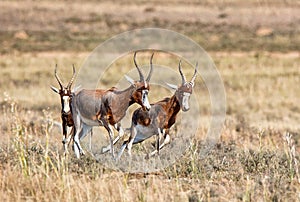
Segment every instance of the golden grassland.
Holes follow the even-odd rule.
[[[215,201],[300,201],[299,155],[300,149],[300,112],[299,99],[300,95],[299,14],[299,2],[291,0],[258,0],[244,1],[240,0],[170,1],[84,1],[80,0],[68,1],[0,1],[0,120],[1,135],[0,146],[0,201]],[[198,76],[195,90],[200,94],[194,94],[199,102],[201,123],[189,149],[177,162],[158,172],[131,174],[106,168],[89,154],[79,160],[75,158],[70,147],[70,156],[64,157],[61,141],[59,96],[50,90],[50,85],[58,86],[53,74],[55,65],[58,64],[58,72],[63,81],[67,82],[71,75],[73,63],[77,70],[82,66],[89,53],[103,41],[122,32],[145,27],[171,29],[187,36],[199,43],[211,56],[223,80],[226,93],[226,118],[220,138],[211,150],[204,155],[199,155],[207,146],[205,142],[211,111],[209,93],[202,79]],[[107,88],[118,79],[114,75],[121,75],[133,67],[132,55],[127,55],[114,62],[99,86]],[[169,66],[175,70],[178,64],[178,58],[162,53],[155,53],[154,64]],[[157,86],[153,86],[149,95],[151,103],[172,93]],[[150,53],[138,54],[138,62],[142,65],[149,64]],[[192,73],[192,67],[183,61],[183,66],[189,77]],[[132,152],[141,152],[143,146],[135,145]],[[129,110],[129,115],[138,105],[134,105]],[[100,132],[95,129],[95,137]],[[155,77],[163,77],[157,73]]]
[[[259,53],[210,53],[222,77],[225,85],[227,100],[227,117],[220,139],[212,150],[205,157],[198,155],[205,146],[202,134],[197,134],[192,146],[180,160],[159,172],[144,174],[132,174],[114,171],[104,167],[88,155],[78,161],[72,154],[66,159],[62,156],[61,133],[54,123],[60,121],[60,113],[59,96],[50,91],[49,84],[57,85],[53,75],[54,63],[58,62],[60,75],[65,80],[70,77],[71,64],[75,63],[78,67],[88,54],[67,53],[59,54],[50,53],[7,55],[1,55],[1,92],[6,92],[1,95],[1,129],[3,136],[0,146],[1,173],[0,177],[1,187],[1,198],[5,201],[22,201],[26,200],[41,201],[163,201],[170,200],[174,201],[243,200],[298,200],[299,187],[298,165],[299,141],[299,107],[297,102],[299,95],[298,89],[300,74],[298,70],[300,59],[298,53],[280,54],[263,52]],[[205,86],[199,77],[196,89],[203,91],[204,98],[200,98],[200,108],[210,107]],[[150,99],[157,100],[162,95],[155,95],[155,89]],[[147,55],[140,59],[141,63],[149,61]],[[133,66],[131,56],[124,61]],[[209,110],[203,109],[202,114],[209,117]],[[198,133],[205,133],[205,126]],[[292,133],[292,137],[286,135]]]

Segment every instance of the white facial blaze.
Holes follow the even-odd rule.
[[[64,106],[63,109],[63,111],[66,113],[70,112],[70,109],[69,96],[64,96],[62,97]]]
[[[144,106],[149,110],[151,108],[148,98],[148,90],[142,90],[142,102],[143,106]]]
[[[189,101],[190,93],[184,92],[183,95],[182,104],[184,109],[189,109]]]

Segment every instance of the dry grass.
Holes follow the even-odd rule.
[[[3,200],[14,201],[34,200],[49,201],[92,201],[96,200],[111,201],[151,201],[155,200],[162,201],[168,200],[175,201],[189,200],[193,201],[204,200],[242,200],[246,201],[255,200],[297,200],[299,191],[298,179],[295,170],[293,159],[290,155],[291,147],[284,141],[282,132],[269,129],[260,133],[256,133],[244,123],[235,123],[239,128],[239,135],[244,137],[243,146],[238,145],[230,134],[223,133],[222,139],[209,154],[203,157],[199,156],[199,151],[205,147],[201,142],[196,140],[191,148],[180,161],[158,173],[146,174],[130,174],[112,171],[103,167],[93,159],[86,157],[81,160],[76,160],[71,156],[65,159],[61,155],[57,145],[59,141],[55,137],[51,128],[51,118],[46,111],[42,122],[35,127],[37,131],[35,135],[23,119],[23,111],[17,110],[13,102],[9,100],[4,106],[8,107],[3,111],[11,124],[5,133],[9,135],[9,139],[1,145],[1,186],[0,190]],[[297,138],[298,134],[291,138]]]
[[[299,186],[294,159],[290,154],[294,145],[284,141],[282,132],[270,129],[260,132],[248,127],[246,123],[235,123],[236,128],[239,124],[239,130],[227,128],[228,134],[224,133],[222,139],[208,155],[201,158],[198,153],[203,146],[201,142],[196,140],[191,148],[180,161],[158,173],[146,174],[130,174],[112,171],[103,167],[93,159],[86,157],[81,160],[77,160],[72,157],[66,158],[62,157],[57,146],[58,139],[53,134],[51,118],[46,111],[42,123],[37,123],[34,134],[31,127],[27,125],[23,115],[26,111],[18,110],[13,101],[7,101],[3,110],[11,127],[5,133],[10,136],[6,143],[1,145],[1,173],[0,177],[1,185],[0,191],[2,200],[9,201],[23,201],[27,200],[46,201],[92,201],[96,200],[111,201],[162,201],[169,200],[173,201],[224,200],[242,200],[246,201],[255,200],[294,200],[298,199]],[[237,140],[230,134],[238,132],[244,138],[240,141],[244,146],[238,145]],[[289,139],[298,138],[297,134]]]

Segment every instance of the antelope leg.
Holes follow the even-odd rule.
[[[85,153],[80,144],[80,138],[85,136],[86,132],[90,130],[91,128],[91,127],[86,125],[82,123],[81,122],[79,117],[77,117],[75,124],[74,122],[75,134],[73,138],[74,144],[73,146],[76,157],[79,158],[80,158],[81,153],[83,156]]]
[[[158,133],[156,139],[157,137],[157,139],[156,149],[158,153],[159,155],[160,145],[160,139],[162,135],[161,130],[162,129],[158,128]]]
[[[124,141],[124,143],[123,143],[119,152],[116,160],[118,161],[122,155],[127,145],[128,141]]]
[[[102,121],[103,123],[103,125],[108,132],[109,133],[110,143],[110,150],[112,154],[112,157],[115,158],[114,155],[113,140],[114,134],[112,128],[106,121]]]
[[[137,134],[137,128],[136,130],[135,126],[132,126],[131,130],[131,134],[127,143],[127,146],[126,146],[128,150],[128,153],[131,157],[131,149],[135,138]]]
[[[63,121],[62,125],[63,135],[63,140],[62,140],[64,151],[65,156],[67,152],[68,154],[67,144],[66,146],[67,132],[67,126],[65,122]]]
[[[90,132],[89,145],[89,150],[92,151],[92,140],[93,132],[91,128]]]
[[[74,125],[71,129],[71,130],[68,136],[65,136],[64,140],[63,138],[63,142],[65,153],[66,155],[68,152],[68,148],[71,141],[71,138],[74,137],[75,133],[74,135]]]
[[[114,127],[118,132],[118,136],[113,140],[113,145],[115,145],[119,140],[121,138],[124,136],[124,131],[120,124],[115,124]],[[111,146],[112,145],[107,145],[106,147],[102,147],[101,153],[103,154],[108,152],[109,150],[110,152]]]
[[[166,145],[170,143],[170,138],[169,134],[166,134],[165,137],[164,141],[159,147],[159,150],[154,150],[155,151],[151,152],[149,156],[150,156],[150,157],[155,155],[155,154],[159,152],[159,151],[160,150]]]

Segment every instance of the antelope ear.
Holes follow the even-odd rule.
[[[134,80],[128,76],[126,75],[124,75],[126,79],[130,84],[135,85]]]
[[[168,82],[165,82],[167,86],[174,90],[177,90],[178,88],[176,85],[167,83]]]
[[[71,92],[73,93],[77,91],[81,88],[81,85],[75,87],[74,88]]]
[[[59,89],[56,88],[52,86],[49,87],[54,91],[54,92],[59,93]]]

